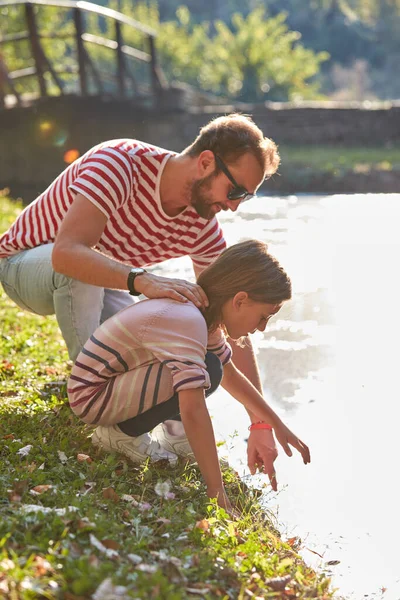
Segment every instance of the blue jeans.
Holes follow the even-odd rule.
[[[53,244],[47,244],[26,250],[7,258],[0,259],[0,281],[6,293],[20,308],[39,315],[46,315],[55,314],[63,337],[66,343],[70,359],[74,361],[86,342],[99,325],[118,311],[134,302],[134,298],[124,291],[106,289],[84,283],[60,274],[53,270],[51,260]]]

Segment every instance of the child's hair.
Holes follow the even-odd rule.
[[[222,252],[220,256],[198,276],[197,282],[204,290],[209,300],[209,306],[203,312],[209,330],[212,331],[221,325],[222,307],[224,303],[241,291],[247,292],[250,299],[257,302],[276,304],[280,303],[291,298],[291,282],[288,276],[277,260],[268,253],[266,244],[257,240],[248,240],[234,245]]]

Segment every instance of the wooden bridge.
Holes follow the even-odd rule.
[[[25,80],[30,80],[30,87],[37,90],[30,94],[31,99],[44,98],[54,95],[107,96],[124,99],[130,98],[137,103],[157,107],[162,105],[169,87],[158,63],[155,43],[156,31],[116,11],[84,1],[60,0],[0,0],[0,108],[21,105],[24,99],[21,89]],[[68,31],[51,33],[42,31],[38,14],[43,7],[53,7],[65,13],[64,24],[72,24]],[[28,44],[30,55],[26,66],[12,71],[7,64],[7,44],[15,47],[23,43]],[[107,30],[111,22],[114,40],[87,31],[87,15],[96,15],[107,22]],[[50,55],[51,44],[61,40],[68,41],[68,67],[60,61],[53,65]],[[19,7],[22,12],[20,18],[25,30],[10,33],[7,23],[7,12]],[[102,48],[112,52],[113,58],[106,63],[106,68],[92,57],[90,48]],[[124,41],[133,30],[142,37],[141,48],[130,46]]]

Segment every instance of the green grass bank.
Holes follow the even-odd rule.
[[[0,290],[1,333],[0,338],[0,597],[9,600],[54,599],[77,600],[160,599],[177,600],[189,598],[219,599],[282,598],[289,600],[311,598],[326,600],[333,597],[332,586],[324,573],[317,573],[306,565],[299,555],[302,541],[297,538],[285,540],[276,529],[273,519],[257,501],[261,491],[247,489],[233,470],[224,469],[224,478],[228,493],[242,511],[241,519],[233,520],[206,497],[197,466],[182,461],[173,466],[163,462],[136,467],[120,457],[95,451],[90,442],[92,429],[78,421],[68,407],[65,383],[71,366],[54,317],[41,317],[23,312]],[[3,196],[0,200],[0,233],[12,222],[22,207]]]
[[[279,148],[281,159],[280,172],[264,185],[265,192],[290,193],[397,193],[400,188],[400,148],[394,147],[359,147],[323,146],[319,145],[311,146],[293,146],[281,144]]]

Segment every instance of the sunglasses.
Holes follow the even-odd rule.
[[[214,154],[215,160],[218,167],[226,176],[234,186],[232,190],[228,192],[227,197],[229,200],[236,201],[244,202],[254,197],[254,193],[249,193],[244,187],[238,184],[223,161],[218,155]]]

